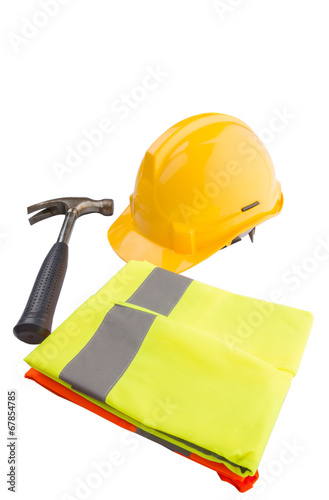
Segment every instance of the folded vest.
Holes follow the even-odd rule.
[[[80,406],[87,409],[121,427],[134,433],[138,432],[138,428],[123,419],[116,416],[107,409],[102,408],[86,398],[83,394],[79,394],[32,368],[26,373],[25,377],[34,381],[51,392]],[[189,459],[215,471],[216,471],[221,480],[232,484],[241,493],[250,490],[258,479],[259,475],[258,470],[254,476],[247,476],[243,477],[231,471],[224,464],[205,459],[196,454],[187,454],[186,451],[171,446],[171,444],[164,440],[157,440],[156,442]],[[150,434],[147,437],[154,439]]]
[[[292,379],[297,371],[313,321],[312,315],[304,311],[232,294],[156,267],[146,262],[131,261],[96,294],[89,299],[25,359],[31,367],[103,409],[135,426],[137,432],[187,456],[196,455],[202,460],[222,464],[233,473],[243,477],[256,475],[258,466]]]

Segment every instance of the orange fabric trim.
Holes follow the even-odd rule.
[[[32,368],[25,374],[25,378],[33,380],[43,387],[47,389],[51,392],[80,406],[87,409],[121,427],[132,432],[136,432],[136,427],[123,419],[102,408],[69,389],[61,384]],[[258,470],[254,476],[242,477],[234,473],[223,464],[211,461],[201,457],[196,454],[191,453],[189,457],[183,456],[211,469],[216,471],[220,478],[236,487],[241,492],[245,492],[252,488],[259,476]]]
[[[123,428],[132,432],[136,432],[136,427],[128,422],[102,408],[88,400],[59,383],[32,368],[25,374],[25,378],[33,380],[51,392],[80,406],[91,411],[96,414],[110,421]]]
[[[243,477],[236,474],[226,467],[224,464],[212,462],[196,454],[192,453],[189,458],[194,461],[209,468],[211,468],[216,471],[222,480],[228,482],[233,485],[241,492],[247,491],[252,488],[256,481],[258,480],[259,476],[258,469],[254,476],[249,476]]]

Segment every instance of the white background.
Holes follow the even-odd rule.
[[[328,212],[328,6],[326,1],[287,0],[224,0],[216,10],[212,0],[67,1],[50,20],[39,14],[42,9],[36,0],[1,2],[0,159],[2,176],[1,187],[0,237],[2,334],[1,415],[1,498],[13,498],[6,490],[5,477],[7,470],[6,431],[6,392],[12,388],[18,391],[18,484],[15,498],[41,500],[82,498],[76,491],[79,479],[85,483],[98,465],[114,452],[122,452],[124,464],[114,466],[113,474],[84,496],[91,499],[125,498],[201,498],[235,500],[239,495],[233,487],[221,482],[215,473],[161,447],[127,433],[99,417],[59,398],[22,377],[27,367],[22,360],[32,349],[14,338],[12,330],[24,307],[41,262],[56,239],[62,220],[59,216],[30,228],[25,207],[40,201],[65,196],[113,197],[116,218],[128,204],[141,158],[152,142],[175,122],[198,113],[216,111],[241,118],[264,139],[272,157],[286,199],[282,213],[257,229],[253,246],[247,238],[186,272],[187,276],[233,292],[268,300],[275,288],[283,291],[282,303],[314,312],[315,322],[300,368],[284,405],[259,468],[262,481],[243,498],[289,499],[324,498],[327,490],[328,408],[328,349],[329,235]],[[108,244],[106,232],[113,220],[92,214],[78,221],[70,245],[69,268],[53,322],[55,328],[124,265]],[[113,120],[113,131],[74,168],[60,179],[54,170],[54,162],[64,162],[68,145],[75,148],[86,130],[96,128],[104,117]],[[134,93],[151,67],[167,75],[123,116],[115,107],[125,94]],[[26,18],[46,25],[29,32],[30,38],[20,39]],[[279,112],[289,115],[276,131],[269,130]],[[282,459],[287,446],[297,446],[298,450],[288,462]],[[320,240],[327,248],[317,253]],[[291,280],[297,271],[302,277]]]

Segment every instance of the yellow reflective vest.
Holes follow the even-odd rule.
[[[193,453],[212,461],[223,463],[233,472],[242,476],[255,474],[266,445],[290,385],[292,377],[296,374],[313,321],[312,313],[230,293],[154,266],[146,262],[131,261],[98,292],[83,304],[39,346],[26,358],[26,362],[35,369],[137,427],[137,432],[183,454]]]

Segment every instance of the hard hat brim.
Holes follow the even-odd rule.
[[[138,231],[132,220],[130,208],[129,205],[108,230],[108,239],[113,249],[117,254],[121,258],[126,262],[130,260],[148,261],[155,265],[176,273],[180,273],[190,268],[206,259],[226,245],[217,243],[197,251],[192,254],[185,254],[177,253],[170,249],[159,245],[147,238]]]

